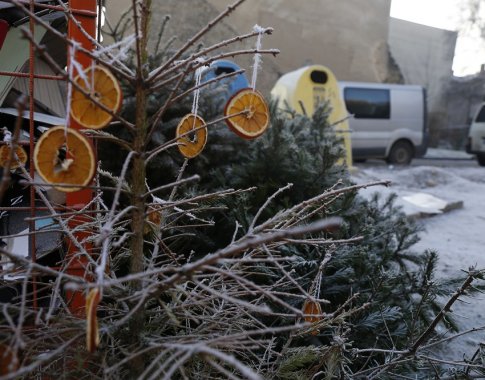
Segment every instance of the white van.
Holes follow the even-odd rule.
[[[351,82],[339,82],[343,99],[350,115],[349,124],[351,132],[352,154],[356,162],[363,161],[369,158],[384,158],[388,163],[405,165],[410,163],[414,157],[422,157],[427,152],[428,134],[426,119],[426,101],[425,90],[422,86],[412,85],[386,84]]]
[[[472,121],[469,131],[468,136],[468,140],[466,150],[469,153],[476,154],[477,159],[479,166],[485,166],[485,103],[482,103],[479,107]]]

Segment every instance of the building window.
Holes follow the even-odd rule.
[[[344,97],[346,106],[349,113],[353,114],[356,119],[390,119],[390,91],[386,89],[376,89],[354,88],[346,88],[344,91]]]

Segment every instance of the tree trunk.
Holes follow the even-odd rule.
[[[150,15],[151,1],[145,0],[137,10],[141,14],[136,18],[135,26],[139,34],[137,42],[137,57],[136,110],[135,123],[136,133],[134,139],[134,149],[136,153],[132,163],[131,181],[132,197],[132,205],[134,209],[132,213],[131,229],[133,234],[130,244],[131,252],[131,263],[130,270],[131,274],[142,272],[144,268],[144,238],[143,233],[144,227],[145,199],[143,195],[146,191],[145,182],[146,172],[144,155],[146,147],[145,141],[148,129],[147,110],[147,97],[148,93],[146,83],[148,72],[146,65],[148,60],[147,46],[148,38],[148,27]],[[142,344],[142,337],[145,321],[145,309],[143,304],[134,314],[130,322],[129,337],[132,346],[140,348]],[[130,370],[131,378],[136,378],[145,370],[145,361],[143,356],[138,356],[130,362]],[[136,280],[131,283],[132,292],[141,291],[143,285],[140,281]],[[132,6],[136,6],[135,0]]]

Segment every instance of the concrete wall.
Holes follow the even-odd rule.
[[[465,77],[457,77],[453,78],[449,87],[446,104],[447,108],[447,125],[441,129],[440,138],[443,141],[447,141],[451,146],[460,149],[464,149],[471,120],[475,115],[480,104],[485,101],[485,68],[482,66],[482,71],[477,74]]]
[[[183,45],[188,39],[201,30],[212,20],[219,15],[219,11],[206,0],[152,0],[152,6],[151,29],[149,51],[153,53],[161,26],[165,17],[169,15],[170,19],[165,28],[160,44],[160,48],[164,47],[172,37],[176,37],[170,45],[170,50],[174,51]],[[231,16],[219,23],[207,33],[195,44],[194,49],[200,44],[206,47],[241,34],[234,25],[234,20],[239,16],[235,11]],[[263,74],[258,77],[258,89],[267,95],[280,75],[281,70],[278,65],[278,58],[271,56],[264,56]],[[131,0],[106,0],[107,20],[111,25],[115,25],[123,13],[131,7]],[[230,59],[234,60],[238,65],[246,70],[246,74],[250,79],[253,56],[246,56],[240,55]],[[254,48],[255,38],[245,43],[237,43],[232,46],[232,50],[238,50],[244,48]],[[212,52],[213,55],[228,50],[229,46]],[[111,39],[107,36],[106,43],[110,43]],[[127,33],[132,33],[132,29],[128,28]]]
[[[262,73],[258,78],[258,88],[267,94],[279,77],[283,74],[309,64],[322,64],[330,68],[336,75],[339,80],[348,80],[378,82],[389,81],[393,70],[390,64],[387,42],[390,0],[367,0],[363,7],[362,0],[331,1],[309,0],[300,1],[288,0],[248,0],[202,39],[206,46],[219,40],[251,31],[255,24],[276,29],[274,34],[263,38],[263,48],[277,48],[282,51],[276,58],[269,56],[263,57]],[[175,34],[179,37],[174,45],[179,45],[235,1],[231,0],[153,0],[153,25],[158,26],[165,15],[172,15],[166,35]],[[131,5],[131,0],[107,0],[107,10],[108,18],[112,24]],[[250,78],[251,72],[252,56],[241,56],[233,58],[240,66],[246,69]],[[236,46],[240,48],[254,47],[255,39]],[[152,40],[157,37],[152,34]]]
[[[253,25],[272,26],[275,30],[274,35],[265,39],[265,46],[278,48],[282,51],[278,58],[278,64],[283,73],[288,72],[309,64],[322,64],[333,70],[338,79],[378,82],[385,80],[388,75],[388,64],[387,43],[390,0],[367,0],[364,7],[362,0],[331,1],[311,0],[298,1],[290,0],[247,0],[235,13],[230,22],[239,31],[250,31]],[[223,10],[232,1],[222,0],[207,0],[219,10]]]
[[[430,129],[432,134],[432,143],[436,144],[436,135],[440,129],[445,128],[447,123],[446,114],[446,94],[453,76],[452,67],[457,36],[457,32],[430,27],[398,19],[391,18],[389,25],[389,44],[391,52],[401,70],[406,84],[417,84],[426,87],[428,95],[428,102]]]

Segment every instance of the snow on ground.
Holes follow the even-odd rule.
[[[369,166],[365,165],[357,168],[353,176],[354,181],[360,184],[382,179],[391,180],[393,185],[389,188],[381,187],[360,190],[364,197],[376,191],[385,194],[393,191],[399,195],[398,201],[407,214],[413,214],[416,209],[402,198],[417,193],[428,194],[449,201],[463,201],[463,208],[457,209],[419,220],[426,229],[420,235],[421,241],[414,246],[414,251],[421,252],[428,248],[438,252],[439,258],[436,278],[443,279],[475,266],[479,269],[485,269],[485,169],[477,166],[435,167],[428,166],[406,167],[401,168],[383,165]],[[466,329],[485,325],[485,294],[466,299],[469,303],[457,302],[453,308],[455,318],[462,328]],[[473,355],[479,341],[485,342],[485,333],[473,333],[451,343],[445,348],[449,359],[463,360],[463,352],[469,357]]]
[[[451,150],[447,149],[433,148],[428,148],[426,153],[425,158],[436,158],[443,159],[441,158],[456,159],[470,159],[474,158],[474,155],[466,153],[465,151]]]

